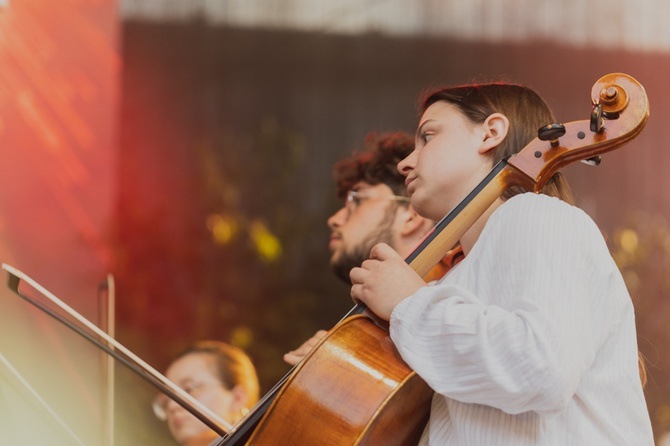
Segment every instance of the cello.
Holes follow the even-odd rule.
[[[393,445],[416,444],[428,418],[432,391],[401,359],[383,326],[360,304],[355,306],[269,394],[227,435],[212,445],[241,445],[305,444],[336,445],[346,444]],[[509,188],[519,186],[529,191],[539,192],[554,174],[569,163],[583,161],[597,165],[601,154],[620,147],[639,135],[648,119],[649,107],[644,88],[632,77],[619,73],[605,75],[595,83],[591,91],[592,110],[589,119],[561,124],[548,124],[538,130],[538,136],[521,151],[497,164],[486,177],[465,199],[440,221],[406,260],[420,276],[424,276],[460,238],[475,221]]]

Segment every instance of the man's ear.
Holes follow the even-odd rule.
[[[498,146],[506,137],[509,129],[509,121],[507,117],[500,113],[492,113],[482,124],[484,132],[484,138],[478,150],[479,154],[483,154]]]
[[[408,205],[406,209],[403,210],[402,215],[401,227],[399,233],[400,237],[411,237],[420,231],[422,232],[421,237],[426,231],[426,226],[432,226],[432,222],[418,214],[411,205]]]

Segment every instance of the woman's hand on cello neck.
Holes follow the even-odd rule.
[[[372,248],[369,259],[363,262],[361,266],[351,270],[350,277],[352,282],[351,295],[355,302],[362,302],[381,319],[388,321],[394,308],[403,300],[412,295],[422,287],[426,285],[425,281],[414,271],[398,253],[385,243],[381,243]]]

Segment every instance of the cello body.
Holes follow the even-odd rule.
[[[342,320],[334,330],[330,331],[300,364],[271,406],[246,445],[385,445],[416,445],[429,418],[430,404],[433,392],[422,379],[402,361],[387,332],[365,315],[355,315]]]

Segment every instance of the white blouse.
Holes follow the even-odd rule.
[[[470,253],[437,284],[425,287],[403,301],[395,308],[390,321],[391,336],[404,360],[435,390],[430,419],[420,444],[481,446],[494,445],[653,445],[653,436],[639,375],[634,310],[623,280],[595,223],[582,211],[555,198],[527,193],[509,199],[493,213]]]

